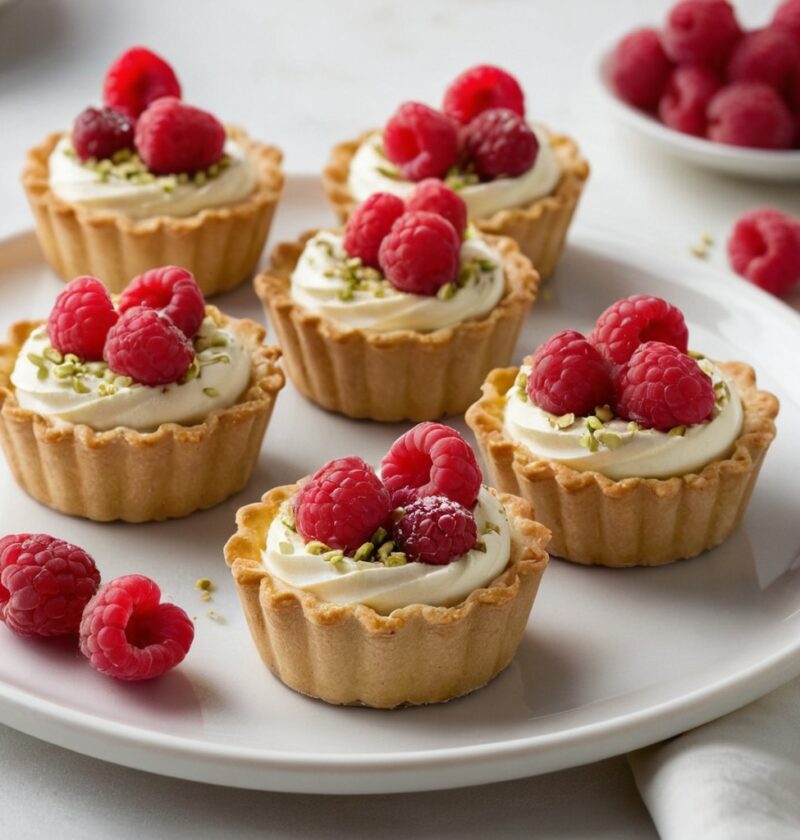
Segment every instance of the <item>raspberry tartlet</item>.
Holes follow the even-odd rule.
[[[453,191],[436,181],[422,183],[406,202],[388,193],[375,193],[353,213],[344,231],[326,230],[307,233],[296,242],[280,244],[273,252],[269,271],[256,277],[255,286],[279,337],[290,378],[303,394],[322,407],[352,417],[382,421],[429,420],[463,412],[479,393],[482,379],[492,367],[510,363],[522,322],[536,295],[539,277],[512,239],[481,235],[467,224],[464,203]]]
[[[473,451],[455,430],[434,422],[415,426],[395,443],[383,459],[380,476],[359,457],[335,459],[297,485],[273,488],[259,502],[238,510],[238,530],[224,548],[254,641],[266,666],[291,689],[333,704],[383,708],[444,702],[483,687],[510,663],[520,643],[547,560],[548,530],[535,521],[528,503],[483,487]]]
[[[134,280],[115,304],[103,284],[94,277],[78,277],[61,292],[46,322],[15,322],[0,349],[0,442],[17,483],[38,501],[58,511],[99,521],[119,519],[136,522],[176,518],[217,504],[246,485],[256,462],[277,394],[284,384],[277,347],[263,346],[264,329],[254,321],[230,319],[205,302],[196,282],[185,269],[169,266],[149,271]]]
[[[406,199],[422,179],[437,178],[457,190],[467,205],[469,216],[482,233],[513,238],[544,279],[554,271],[590,168],[571,138],[526,122],[524,95],[515,78],[500,68],[481,64],[464,72],[447,88],[441,112],[415,101],[402,104],[382,130],[370,130],[356,139],[334,146],[322,180],[329,200],[341,222],[346,222],[357,205],[376,192],[389,192]]]
[[[107,71],[103,87],[103,107],[85,109],[76,119],[70,132],[52,134],[27,153],[22,179],[35,218],[39,240],[47,261],[65,281],[82,274],[98,275],[113,293],[121,292],[129,278],[159,265],[178,264],[193,272],[206,297],[231,289],[253,274],[262,251],[283,186],[282,155],[278,148],[253,141],[240,128],[223,126],[212,114],[182,102],[179,82],[169,65],[149,50],[137,46],[122,54]]]
[[[589,338],[569,329],[550,338],[521,367],[493,370],[483,387],[483,397],[467,411],[467,422],[474,432],[496,487],[530,501],[538,517],[552,532],[551,554],[579,563],[621,567],[658,565],[694,556],[721,543],[740,525],[765,455],[773,439],[779,404],[773,394],[757,390],[754,370],[742,362],[717,362],[687,349],[688,333],[681,311],[659,298],[639,295],[616,302],[602,314]]]

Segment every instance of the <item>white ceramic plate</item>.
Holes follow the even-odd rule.
[[[617,571],[579,567],[555,560],[545,575],[528,630],[515,661],[493,684],[471,696],[443,706],[386,712],[332,707],[294,694],[269,675],[253,649],[221,551],[239,506],[256,499],[269,486],[293,481],[332,457],[356,452],[376,462],[403,427],[350,421],[326,413],[303,400],[290,385],[281,395],[254,478],[244,492],[216,509],[181,521],[148,525],[96,524],[55,514],[18,491],[0,458],[0,532],[49,531],[85,547],[94,555],[105,579],[135,571],[153,576],[167,595],[197,617],[197,640],[185,663],[162,679],[146,684],[122,684],[96,674],[69,644],[24,642],[0,626],[0,721],[54,743],[118,763],[195,780],[284,791],[357,793],[433,789],[508,779],[591,761],[668,737],[738,707],[800,672],[800,584],[796,478],[800,471],[800,449],[793,438],[800,428],[800,388],[795,371],[800,352],[800,320],[794,312],[744,283],[685,260],[673,262],[597,234],[577,232],[545,299],[534,308],[517,351],[520,358],[551,332],[567,326],[587,329],[600,310],[619,296],[647,290],[662,294],[684,309],[692,329],[692,345],[721,358],[744,359],[758,366],[762,383],[782,397],[781,433],[769,455],[744,526],[724,546],[700,558],[661,569]],[[46,314],[61,285],[42,264],[31,235],[0,245],[0,308],[3,323]],[[315,178],[290,178],[277,220],[278,239],[330,220]],[[260,317],[259,306],[248,286],[219,300],[226,311]],[[205,575],[219,586],[211,605],[202,604],[193,583]],[[205,614],[211,606],[225,621],[218,624]]]
[[[603,54],[598,64],[598,78],[599,84],[613,112],[618,119],[662,152],[700,166],[731,175],[771,181],[787,182],[800,180],[800,150],[778,151],[766,151],[736,147],[714,142],[682,133],[668,127],[654,117],[628,104],[617,96],[610,82],[610,68],[611,50]]]

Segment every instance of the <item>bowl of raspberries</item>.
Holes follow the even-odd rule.
[[[630,126],[660,145],[662,150],[702,165],[733,174],[779,180],[800,180],[800,0],[782,0],[760,28],[745,29],[729,0],[681,0],[671,8],[662,27],[641,27],[624,35],[600,60],[601,81],[618,115]]]

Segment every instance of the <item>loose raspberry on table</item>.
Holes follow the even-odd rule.
[[[122,54],[108,69],[103,84],[103,101],[106,106],[122,113],[134,120],[154,101],[163,97],[181,97],[181,89],[178,79],[169,64],[153,52],[143,47],[133,47]]]
[[[161,603],[161,593],[157,583],[143,575],[133,574],[118,578],[103,586],[85,608],[80,626],[80,649],[95,669],[106,675],[120,680],[137,681],[159,677],[182,661],[191,647],[194,636],[194,624],[184,610],[172,603]]]
[[[59,293],[48,318],[47,333],[53,347],[63,354],[72,353],[84,361],[98,361],[103,359],[103,352],[108,332],[117,322],[118,316],[106,287],[95,277],[83,276],[74,279]]]
[[[671,128],[689,134],[702,137],[706,135],[707,123],[707,107],[712,98],[722,88],[722,83],[715,71],[701,65],[685,65],[676,68],[669,78],[665,92],[659,103],[658,112],[662,121]]]
[[[659,341],[648,341],[638,347],[628,361],[619,371],[616,378],[616,411],[624,419],[635,421],[643,427],[666,431],[679,426],[687,426],[703,422],[709,418],[715,406],[715,395],[711,379],[699,366],[697,361],[673,346]]]
[[[731,81],[763,82],[776,90],[788,104],[800,105],[800,45],[788,30],[778,27],[773,27],[747,33],[737,45],[728,64],[727,74]]]
[[[600,352],[579,332],[572,330],[563,330],[552,337],[539,347],[532,360],[526,388],[528,396],[533,404],[546,411],[560,416],[571,413],[581,416],[591,413],[596,407],[610,404],[613,399],[613,385],[608,364]]]
[[[445,565],[463,556],[473,548],[477,541],[477,527],[473,513],[460,504],[442,495],[422,497],[405,507],[403,515],[393,526],[392,539],[411,561],[435,565]]]
[[[129,309],[139,306],[154,309],[169,317],[188,339],[192,339],[200,329],[205,316],[205,304],[203,294],[192,274],[186,269],[176,266],[166,266],[152,269],[136,277],[126,288],[120,297],[118,305],[119,313],[126,313]]]
[[[96,591],[100,581],[100,575],[92,558],[82,548],[45,534],[18,534],[5,536],[0,542],[0,618],[13,632],[26,637],[50,637],[74,634],[78,632],[83,610]]]
[[[80,160],[85,161],[90,158],[99,159],[109,158],[118,151],[132,148],[134,144],[134,124],[127,116],[108,108],[99,109],[90,107],[80,113],[73,123],[72,135],[72,145]]]
[[[113,373],[131,377],[134,381],[147,386],[160,386],[178,382],[188,370],[195,356],[192,344],[169,318],[153,309],[140,306],[125,311],[108,334],[104,351],[104,357]]]
[[[800,220],[768,208],[755,208],[741,216],[737,221],[728,241],[728,253],[732,269],[762,289],[777,295],[786,294],[800,279]]]
[[[737,82],[723,88],[712,99],[708,107],[708,136],[711,140],[737,146],[768,149],[787,149],[792,146],[796,127],[790,111],[778,93],[767,84],[754,82]]]
[[[212,114],[188,105],[171,96],[156,101],[144,111],[137,122],[135,140],[138,153],[151,172],[161,174],[189,173],[205,169],[222,159],[225,141],[225,128]]]
[[[350,555],[371,538],[375,531],[388,523],[392,510],[389,493],[371,467],[359,457],[351,456],[330,461],[318,470],[299,490],[294,501],[294,516],[298,532],[307,542],[317,541]]]
[[[435,295],[442,286],[456,280],[459,271],[461,240],[451,223],[440,215],[423,211],[408,211],[399,218],[381,244],[379,251],[379,263],[385,276],[395,288],[408,293],[423,295]]]
[[[671,63],[664,50],[659,33],[653,28],[644,28],[632,32],[621,39],[614,50],[610,66],[610,78],[615,91],[622,99],[635,107],[649,111],[655,110],[665,90],[672,67]]]
[[[458,76],[446,90],[443,103],[443,111],[458,122],[466,125],[479,114],[486,110],[496,108],[508,108],[524,118],[525,113],[524,94],[517,80],[510,74],[498,67],[489,65],[479,65],[469,69]]]
[[[481,112],[466,128],[464,136],[464,151],[467,158],[472,164],[481,180],[486,181],[501,177],[516,177],[528,171],[535,163],[539,149],[538,139],[523,118],[509,109],[497,108]]]
[[[420,183],[408,197],[406,201],[406,209],[410,211],[425,211],[435,213],[441,216],[451,223],[460,239],[463,238],[467,223],[468,212],[465,202],[457,193],[441,181],[437,179],[427,179]]]
[[[451,118],[423,104],[415,102],[406,102],[401,105],[387,123],[383,135],[383,148],[387,158],[398,167],[404,178],[413,181],[420,181],[430,177],[443,177],[449,168],[455,164],[458,152],[459,141],[457,127]]]
[[[396,440],[381,462],[381,477],[390,494],[393,506],[405,506],[416,500],[429,496],[443,495],[471,510],[478,496],[482,480],[481,472],[472,449],[456,430],[440,423],[426,422],[417,425]]]
[[[684,0],[674,6],[668,15],[662,38],[667,55],[675,62],[704,64],[715,69],[722,69],[742,34],[733,6],[725,0]]]
[[[392,194],[379,192],[371,195],[353,211],[345,228],[343,246],[346,253],[352,258],[360,258],[364,265],[374,268],[379,268],[378,254],[381,243],[388,234],[393,224],[405,211],[405,204],[400,198]]]

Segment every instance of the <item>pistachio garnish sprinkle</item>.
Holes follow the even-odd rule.
[[[312,540],[305,546],[307,552],[312,555],[322,555],[332,551],[331,547],[320,541]]]
[[[669,436],[677,437],[681,437],[685,435],[687,428],[685,425],[680,425],[670,429],[668,433]]]
[[[604,423],[612,421],[614,418],[614,414],[609,405],[603,405],[595,408],[595,415]]]

